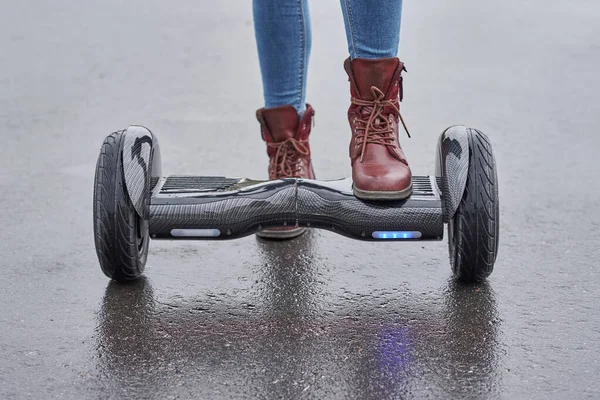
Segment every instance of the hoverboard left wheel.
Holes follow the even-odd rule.
[[[136,211],[130,199],[125,186],[123,167],[123,155],[124,131],[119,131],[108,136],[103,143],[96,166],[94,186],[94,233],[96,249],[102,271],[108,277],[120,282],[132,281],[140,277],[144,270],[148,253],[149,233],[147,220],[142,219]]]

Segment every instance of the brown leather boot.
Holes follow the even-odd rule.
[[[351,94],[351,104],[348,111],[348,116],[352,134],[350,145],[350,154],[355,197],[368,200],[388,200],[405,199],[412,194],[412,174],[398,139],[398,125],[399,119],[407,131],[399,111],[399,103],[402,99],[402,80],[401,73],[404,69],[404,64],[397,58],[385,58],[383,59],[347,59],[343,65],[349,77]]]
[[[308,139],[311,130],[314,110],[308,103],[301,119],[293,106],[284,106],[273,108],[264,108],[257,111],[256,115],[261,127],[262,136],[267,145],[267,153],[269,157],[269,166],[268,171],[270,180],[285,178],[301,178],[314,179],[315,177],[311,161],[311,154]],[[262,238],[281,239],[295,238],[305,232],[305,228],[293,227],[282,227],[280,228],[268,228],[256,234]]]

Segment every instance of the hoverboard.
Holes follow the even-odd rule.
[[[447,224],[450,261],[453,273],[458,279],[468,282],[482,281],[492,273],[498,248],[499,224],[499,204],[495,159],[488,137],[478,130],[461,126],[453,126],[445,130],[438,139],[435,175],[412,176],[413,194],[405,200],[366,201],[355,198],[351,179],[324,181],[290,178],[269,181],[209,176],[162,176],[160,149],[156,135],[143,126],[131,126],[106,137],[97,162],[94,187],[94,229],[96,249],[102,270],[108,277],[118,281],[130,281],[140,277],[145,267],[150,239],[193,240],[225,240],[241,238],[273,227],[301,227],[325,229],[353,239],[368,241],[441,241]]]

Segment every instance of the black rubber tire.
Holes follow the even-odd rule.
[[[143,273],[147,258],[149,239],[148,223],[138,216],[130,200],[125,186],[122,163],[123,130],[107,136],[102,146],[96,167],[94,186],[94,233],[96,250],[102,271],[108,277],[120,282],[128,282],[138,279]]]
[[[456,212],[448,224],[448,240],[451,266],[455,277],[461,281],[471,283],[480,282],[484,280],[492,273],[498,250],[499,228],[499,203],[496,166],[491,144],[486,135],[476,129],[467,129],[469,144],[469,167],[464,194]]]

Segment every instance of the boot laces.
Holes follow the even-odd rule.
[[[268,147],[276,149],[276,154],[272,162],[275,168],[275,173],[278,178],[294,177],[299,176],[303,173],[302,156],[309,156],[308,140],[298,140],[294,138],[289,138],[284,141],[273,143],[267,143]]]
[[[371,91],[375,100],[366,100],[354,98],[351,99],[352,104],[362,107],[360,114],[364,116],[368,114],[368,119],[364,118],[358,118],[357,120],[365,124],[364,133],[357,136],[358,144],[362,144],[360,155],[360,162],[362,162],[366,147],[368,143],[383,145],[390,147],[395,147],[395,138],[393,129],[388,120],[383,113],[386,106],[392,107],[397,113],[407,135],[410,139],[410,134],[399,110],[399,104],[398,99],[385,100],[385,94],[378,88],[372,85]],[[358,158],[357,154],[354,159]]]

